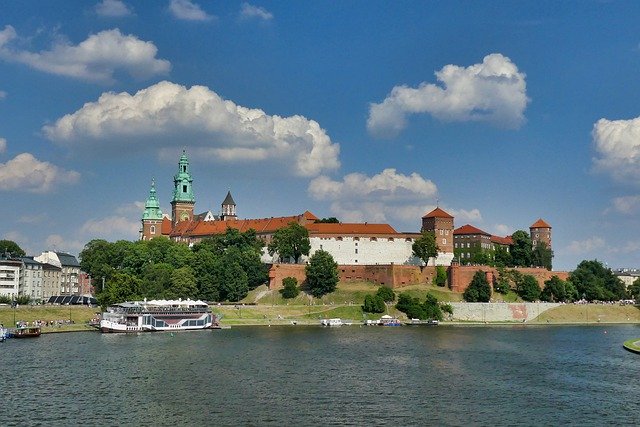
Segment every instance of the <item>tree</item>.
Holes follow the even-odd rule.
[[[296,278],[292,277],[285,277],[283,280],[283,289],[279,290],[283,298],[288,299],[295,298],[299,293],[298,283]]]
[[[14,257],[24,257],[26,254],[24,250],[16,243],[10,240],[0,240],[0,255],[3,255],[7,253]]]
[[[292,258],[297,265],[302,255],[309,255],[310,249],[310,244],[308,230],[296,222],[291,222],[288,226],[280,229],[275,232],[271,241],[268,246],[268,253],[272,256],[277,252],[280,259]]]
[[[306,266],[305,270],[310,293],[316,297],[320,297],[335,290],[339,281],[338,266],[331,255],[327,252],[323,250],[317,250],[311,257],[308,265]]]
[[[433,283],[438,286],[443,287],[447,284],[447,272],[445,267],[443,266],[437,266],[436,269],[436,274],[434,278],[433,279]]]
[[[511,235],[513,242],[510,246],[510,250],[513,266],[530,267],[532,264],[532,244],[530,236],[526,231],[518,230]]]
[[[165,293],[165,298],[170,299],[195,299],[198,293],[195,276],[191,267],[186,266],[174,270],[171,274],[171,286]]]
[[[568,281],[561,280],[558,276],[554,275],[548,280],[544,282],[544,288],[542,291],[540,298],[542,301],[553,302],[569,302],[575,300],[577,296],[577,293],[574,286]]]
[[[376,296],[378,296],[385,302],[391,302],[395,300],[395,292],[390,288],[386,286],[380,286],[376,292]]]
[[[145,268],[142,277],[140,291],[141,296],[150,299],[160,298],[164,295],[166,291],[170,289],[172,284],[172,275],[174,268],[169,264],[161,263],[159,264],[148,264]]]
[[[246,297],[248,293],[248,280],[247,275],[239,263],[230,258],[228,259],[221,259],[218,265],[217,286],[220,291],[220,295],[221,299],[236,302]]]
[[[506,267],[512,265],[512,258],[510,253],[507,248],[502,246],[503,245],[498,245],[494,253],[494,265],[498,267]]]
[[[386,308],[385,303],[381,296],[377,295],[366,295],[364,301],[362,308],[364,312],[371,313],[381,313],[385,312]]]
[[[550,271],[552,270],[553,251],[549,248],[545,242],[539,242],[533,250],[532,253],[532,265],[542,267]]]
[[[414,256],[420,259],[427,265],[430,258],[434,258],[437,257],[439,249],[436,243],[435,236],[434,232],[427,231],[423,231],[421,237],[415,240],[412,246],[412,252]]]
[[[626,298],[626,290],[623,282],[617,277],[613,273],[609,268],[604,266],[600,261],[594,260],[591,261],[583,260],[571,274],[569,279],[575,287],[579,296],[589,301],[599,300],[602,301],[614,301]]]
[[[640,278],[637,278],[633,283],[628,289],[629,296],[634,299],[638,302],[640,302]]]
[[[516,291],[521,298],[526,301],[536,301],[540,299],[541,290],[535,277],[531,275],[524,275],[521,280],[517,283],[516,287]]]
[[[99,296],[98,300],[102,306],[106,306],[127,301],[141,300],[140,289],[141,281],[136,277],[127,273],[115,273],[111,279],[107,282],[107,286],[104,292]]]
[[[489,302],[491,297],[491,288],[488,281],[486,277],[486,273],[480,270],[474,274],[474,275],[469,285],[463,294],[464,300],[468,302]]]
[[[340,221],[335,217],[331,217],[327,218],[323,218],[319,220],[316,221],[316,223],[340,223]]]
[[[429,320],[443,320],[443,311],[441,306],[436,297],[430,294],[427,294],[424,302],[420,302],[419,298],[412,297],[406,293],[401,293],[398,298],[398,302],[396,305],[396,309],[406,314],[407,317],[412,319]],[[453,310],[451,306],[447,304],[446,311],[452,313]]]

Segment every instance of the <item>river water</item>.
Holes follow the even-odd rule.
[[[626,339],[640,337],[639,326],[453,326],[385,328],[353,326],[334,328],[308,327],[239,327],[228,330],[128,335],[89,333],[47,334],[32,340],[10,340],[0,345],[1,389],[0,426],[59,425],[225,426],[386,425],[640,425],[640,357],[621,348]]]

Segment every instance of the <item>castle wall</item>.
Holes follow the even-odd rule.
[[[452,265],[449,270],[449,285],[451,289],[456,292],[464,292],[468,286],[476,272],[480,270],[486,273],[488,282],[491,284],[496,280],[499,275],[497,268],[486,266],[466,266]],[[540,287],[544,288],[544,282],[548,280],[554,275],[563,280],[567,280],[569,276],[569,272],[550,271],[543,268],[516,268],[520,272],[535,277]]]

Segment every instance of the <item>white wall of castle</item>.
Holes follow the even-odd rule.
[[[319,250],[324,250],[330,253],[339,265],[386,265],[390,264],[405,265],[425,265],[422,261],[412,254],[413,239],[402,237],[354,237],[350,236],[338,237],[321,237],[311,236],[310,241],[310,256]],[[436,259],[431,259],[428,265],[450,265],[454,257],[454,253],[440,253]],[[262,261],[266,263],[274,263],[278,261],[278,255],[270,256],[265,248],[263,252]],[[309,257],[302,257],[301,263],[307,262]]]

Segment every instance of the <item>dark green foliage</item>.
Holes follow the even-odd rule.
[[[516,285],[516,291],[519,296],[525,301],[536,301],[540,299],[541,290],[535,277],[530,275],[524,275],[520,281]]]
[[[532,253],[532,265],[545,268],[548,270],[552,270],[553,251],[549,248],[545,242],[539,242],[533,250]]]
[[[631,286],[629,286],[628,291],[629,296],[634,299],[638,302],[640,302],[640,278],[639,278],[635,280]]]
[[[447,272],[445,267],[443,266],[437,266],[436,269],[436,275],[433,280],[434,284],[438,286],[442,287],[446,286],[447,282]]]
[[[24,257],[26,254],[22,248],[18,244],[13,241],[9,240],[0,240],[0,256],[8,254],[12,257]]]
[[[390,288],[386,286],[380,286],[376,292],[376,296],[379,296],[385,302],[392,302],[394,301],[396,296],[394,291]]]
[[[424,231],[420,237],[414,241],[412,247],[412,251],[414,256],[420,259],[426,264],[428,264],[430,258],[438,257],[437,256],[439,249],[437,245],[435,240],[435,236],[433,232]]]
[[[530,267],[532,264],[532,242],[528,233],[522,230],[518,230],[512,234],[513,244],[509,246],[512,260],[512,265],[518,267]]]
[[[540,298],[542,301],[553,302],[570,302],[577,299],[577,291],[571,282],[562,280],[554,275],[552,278],[544,282],[545,285]]]
[[[200,242],[191,249],[186,245],[161,237],[146,241],[119,241],[112,243],[102,240],[91,240],[80,254],[81,268],[92,276],[93,280],[99,285],[103,276],[110,287],[109,294],[101,298],[108,303],[117,302],[114,298],[123,298],[132,299],[132,295],[149,299],[160,298],[196,298],[211,301],[231,300],[236,301],[245,297],[248,291],[268,281],[268,269],[260,260],[260,252],[263,245],[253,230],[242,233],[234,229],[227,229],[226,233]],[[133,292],[130,283],[122,280],[122,273],[138,281]],[[95,286],[100,297],[101,286]],[[126,289],[114,289],[123,285]]]
[[[340,223],[340,222],[337,218],[333,217],[328,217],[330,218],[323,218],[319,220],[316,221],[316,223]]]
[[[296,278],[292,277],[287,277],[283,279],[283,289],[279,290],[283,298],[288,299],[295,298],[299,293],[298,283]]]
[[[438,303],[437,298],[430,294],[427,294],[424,302],[420,302],[419,298],[412,297],[406,293],[401,293],[398,297],[398,301],[395,308],[406,314],[407,317],[411,319],[430,320],[443,320],[443,311],[441,305]],[[453,311],[451,306],[447,305],[446,311],[452,313]]]
[[[339,279],[337,264],[329,253],[322,250],[317,250],[311,257],[309,263],[305,269],[309,291],[313,296],[318,297],[332,292],[336,289]]]
[[[382,313],[386,311],[386,307],[385,302],[382,297],[376,294],[377,295],[366,295],[364,300],[364,304],[362,307],[363,311],[369,313]]]
[[[474,275],[469,285],[463,294],[464,300],[468,302],[489,302],[491,297],[491,288],[486,277],[486,273],[479,270]]]
[[[625,299],[627,295],[624,284],[619,278],[615,276],[611,270],[603,265],[600,261],[594,260],[590,261],[584,260],[578,266],[571,274],[569,279],[576,288],[579,298],[583,298],[589,301],[599,300],[600,301],[613,301]]]
[[[468,261],[472,264],[481,265],[493,265],[493,260],[492,255],[489,251],[485,250],[479,250],[481,251],[474,252],[471,257]]]
[[[116,273],[107,281],[105,291],[100,294],[97,298],[101,306],[105,306],[126,301],[140,300],[142,299],[141,290],[141,280],[135,276],[127,273]]]
[[[506,248],[502,246],[498,246],[494,253],[494,265],[497,267],[505,267],[513,265],[512,257],[510,253]]]
[[[273,256],[276,252],[281,260],[293,259],[295,263],[298,263],[302,255],[308,255],[310,250],[310,244],[308,230],[301,225],[295,222],[291,222],[288,226],[280,229],[275,232],[271,241],[268,246],[268,253]]]

